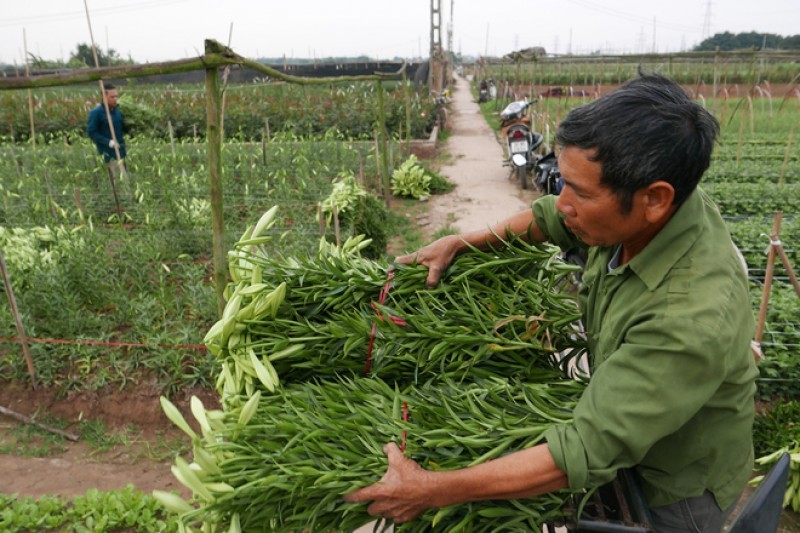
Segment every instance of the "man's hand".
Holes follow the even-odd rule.
[[[435,504],[432,500],[431,481],[432,472],[426,471],[411,459],[406,458],[395,443],[390,443],[383,447],[388,459],[388,467],[386,472],[379,482],[345,495],[344,500],[348,502],[361,502],[372,501],[367,510],[370,515],[379,516],[385,519],[390,519],[395,523],[400,523],[408,521],[416,517]]]
[[[420,264],[428,267],[429,273],[426,282],[426,288],[434,288],[440,280],[443,274],[453,261],[459,250],[464,245],[464,241],[458,235],[451,235],[443,237],[422,248],[417,252],[396,258],[395,262],[406,265]]]
[[[112,139],[111,141],[110,139],[108,146],[113,149],[116,145],[116,142]]]

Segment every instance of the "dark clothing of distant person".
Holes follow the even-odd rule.
[[[112,142],[112,138],[107,115],[102,103],[89,112],[87,128],[88,135],[96,145],[98,154],[102,155],[106,163],[112,160],[116,160],[116,154]],[[123,136],[124,124],[124,118],[118,107],[109,110],[114,127],[114,131],[119,147],[120,157],[124,159],[126,156],[126,150]]]

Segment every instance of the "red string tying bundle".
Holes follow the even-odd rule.
[[[371,360],[377,328],[377,322],[372,324],[368,348],[365,369],[365,375],[369,375],[371,367]],[[385,303],[392,285],[391,281],[394,276],[394,272],[388,270],[387,275],[387,281],[379,293],[378,305]],[[389,318],[393,323],[399,326],[406,326],[407,324],[404,319],[390,315]],[[380,312],[373,301],[371,304],[376,313],[377,319],[383,321],[384,317]]]
[[[406,402],[404,402],[402,407],[403,411],[403,421],[407,423],[409,416],[409,411],[408,406]],[[407,431],[404,429],[402,432],[402,436],[400,450],[404,452],[406,445]]]

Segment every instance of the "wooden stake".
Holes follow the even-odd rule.
[[[48,197],[48,203],[51,214],[55,219],[57,213],[55,209],[51,185],[49,179],[47,168],[43,168],[43,174],[46,186]]]
[[[739,133],[738,140],[737,151],[736,162],[739,163],[741,156],[741,151],[743,140],[743,132],[745,124],[745,113],[743,109],[740,109],[741,113]]]
[[[334,231],[336,246],[340,246],[341,242],[340,229],[340,223],[338,215],[338,209],[335,203],[333,206],[333,215]]]
[[[760,344],[763,334],[767,314],[768,302],[774,275],[776,248],[771,242],[769,249],[764,285],[760,305],[757,326],[755,334],[755,342]],[[779,234],[782,212],[776,212],[773,225],[771,241],[776,241]]]
[[[73,190],[73,193],[77,208],[79,212],[81,221],[84,222],[84,214],[81,200],[80,191],[79,187],[75,186]]]
[[[78,441],[81,436],[67,432],[39,422],[25,415],[16,412],[10,409],[0,406],[0,414],[8,416],[24,423],[34,425],[49,432],[60,435],[72,441]]]
[[[790,155],[791,150],[792,146],[795,127],[792,127],[787,144],[784,159],[782,164],[781,171],[779,178],[778,185],[781,186],[784,184],[784,178],[786,169]]]
[[[32,147],[35,152],[36,144],[36,140],[34,116],[34,111],[32,91],[28,88],[28,104],[29,110],[30,132]],[[25,28],[23,28],[23,39],[25,58],[25,68],[26,76],[30,77],[30,73],[28,55],[26,33]]]
[[[3,254],[0,250],[0,272],[3,278],[6,292],[9,303],[15,322],[27,367],[31,380],[32,386],[35,391],[38,388],[34,364],[31,357],[27,340],[13,291]]]
[[[99,84],[103,104],[109,126],[110,136],[114,143],[114,150],[118,167],[122,176],[126,175],[126,171],[122,160],[119,145],[107,100],[105,94],[104,80],[100,79]],[[122,213],[118,195],[116,189],[114,173],[107,164],[108,172],[117,212],[119,225],[123,227]],[[85,10],[92,48],[93,56],[96,68],[100,68],[91,22],[87,0],[84,0]]]
[[[322,206],[317,204],[317,211],[319,226],[319,231],[320,237],[324,237],[326,228],[326,223],[324,214],[322,210]]]
[[[220,83],[218,69],[214,67],[206,69],[205,84],[207,120],[207,138],[209,158],[209,169],[212,233],[212,252],[214,268],[213,278],[216,290],[218,313],[221,317],[225,306],[224,290],[227,283],[227,258],[224,237],[223,192],[221,175],[222,171],[221,158],[222,132],[221,133]],[[205,41],[208,53],[209,42]]]
[[[168,120],[168,132],[170,141],[171,149],[172,156],[175,157],[176,153],[175,149],[174,132],[173,127],[170,120]]]

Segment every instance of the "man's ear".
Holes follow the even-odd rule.
[[[649,222],[656,222],[671,213],[674,209],[673,202],[675,195],[675,191],[672,185],[665,181],[660,180],[651,184],[644,189],[645,216]]]

